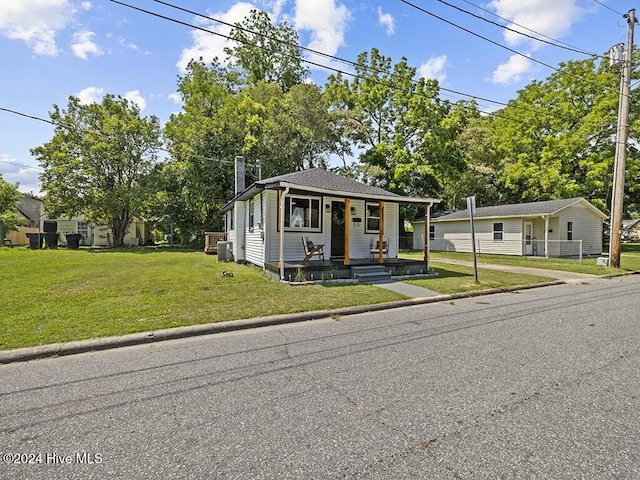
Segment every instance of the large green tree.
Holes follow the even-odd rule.
[[[231,46],[225,49],[232,66],[237,67],[249,85],[255,85],[260,82],[277,83],[284,92],[303,82],[307,77],[309,72],[304,63],[301,56],[297,31],[290,25],[284,22],[274,26],[267,12],[256,10],[252,10],[249,16],[236,24],[230,35],[235,41]]]
[[[18,220],[16,207],[21,195],[18,189],[18,184],[12,184],[4,180],[1,173],[0,175],[0,218],[3,222],[6,230],[10,230],[16,227]]]
[[[583,196],[605,211],[610,203],[620,78],[619,71],[609,68],[607,61],[588,60],[563,62],[560,69],[543,81],[535,81],[523,88],[507,107],[497,112],[491,126],[493,142],[502,161],[498,180],[503,202],[533,201],[576,196]],[[637,154],[631,149],[627,170],[627,205],[638,202],[640,173]],[[639,105],[632,101],[630,116],[630,143],[637,139],[640,125],[638,121]]]
[[[406,58],[395,64],[375,48],[359,55],[355,69],[355,77],[351,80],[340,74],[330,76],[326,86],[326,93],[335,112],[340,115],[341,124],[338,128],[350,144],[351,151],[357,153],[359,163],[358,168],[364,179],[370,183],[395,192],[422,195],[437,195],[442,194],[449,179],[455,177],[464,167],[463,155],[457,142],[457,137],[465,127],[469,113],[475,110],[463,104],[458,105],[439,99],[439,83],[433,79],[416,78],[416,69],[408,65]]]
[[[81,104],[78,98],[70,96],[65,110],[55,105],[50,115],[54,128],[53,139],[31,151],[44,170],[41,177],[47,211],[52,216],[71,216],[83,214],[96,223],[110,228],[114,245],[121,245],[133,217],[143,215],[152,191],[147,178],[153,167],[160,144],[160,127],[156,117],[141,117],[138,106],[123,98],[105,94],[101,103]]]
[[[163,168],[159,181],[163,186],[156,202],[157,215],[172,219],[184,241],[199,241],[204,231],[221,229],[223,223],[217,211],[234,195],[234,178],[233,161],[236,155],[243,155],[247,160],[249,179],[258,179],[257,159],[261,161],[263,178],[312,167],[325,166],[329,153],[333,153],[336,138],[325,98],[317,86],[297,83],[285,92],[278,83],[260,81],[253,85],[243,85],[235,69],[227,69],[215,62],[209,65],[193,61],[177,85],[183,101],[183,111],[172,116],[164,131],[172,157]]]

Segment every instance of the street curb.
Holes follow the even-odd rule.
[[[392,309],[482,296],[566,284],[566,281],[560,280],[526,285],[498,288],[402,300],[377,304],[346,307],[330,310],[323,310],[279,315],[173,328],[108,337],[44,345],[4,351],[0,351],[0,364],[23,362],[51,357],[71,355],[177,339],[277,325],[358,314]]]

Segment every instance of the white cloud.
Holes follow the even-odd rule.
[[[554,38],[560,38],[570,33],[573,23],[580,21],[586,11],[577,5],[577,0],[531,0],[525,1],[503,0],[493,0],[489,5],[495,9],[497,14],[513,22],[508,28],[532,35],[539,36],[514,24],[524,25],[535,31]],[[507,30],[505,30],[505,40],[512,46],[523,44],[534,50],[544,44]]]
[[[307,47],[333,56],[344,43],[344,35],[351,17],[350,11],[343,5],[336,6],[335,0],[296,0],[295,14],[294,19],[294,26],[299,30],[309,30],[311,34],[311,41]],[[326,65],[328,61],[324,58],[318,62]]]
[[[395,19],[391,14],[382,12],[382,8],[378,7],[377,11],[378,15],[378,21],[380,25],[386,27],[387,35],[392,35],[395,31]]]
[[[182,97],[176,92],[175,92],[168,95],[167,98],[174,103],[178,104],[182,104]]]
[[[56,55],[59,50],[55,40],[56,34],[70,24],[77,11],[77,6],[67,0],[1,0],[0,5],[0,35],[10,39],[21,40],[27,43],[37,55]]]
[[[134,90],[125,93],[124,98],[133,103],[137,105],[140,111],[143,111],[146,107],[146,100],[141,95],[139,90]]]
[[[91,86],[84,89],[77,93],[76,96],[80,101],[81,104],[100,103],[105,95],[105,92],[103,88]]]
[[[39,176],[42,170],[35,166],[29,166],[24,162],[11,157],[9,155],[0,153],[0,174],[5,181],[11,184],[19,183],[19,190],[22,192],[31,192],[37,195],[40,195],[40,185]]]
[[[512,55],[507,63],[499,65],[493,73],[492,81],[497,84],[506,85],[512,84],[521,80],[523,75],[534,70],[534,65],[532,61],[520,55]]]
[[[430,58],[427,62],[422,64],[418,69],[418,74],[422,77],[426,79],[430,79],[434,78],[441,82],[445,80],[446,76],[444,70],[447,65],[447,56],[445,54]]]
[[[80,58],[86,60],[90,54],[96,56],[102,55],[103,51],[91,40],[96,34],[92,32],[84,30],[73,33],[73,42],[71,47],[75,55]]]
[[[183,49],[181,56],[176,65],[181,72],[185,72],[190,61],[202,58],[205,62],[209,62],[216,58],[223,64],[227,56],[224,52],[224,48],[229,44],[229,40],[200,30],[192,32],[193,46]],[[239,22],[249,15],[250,11],[256,7],[251,4],[244,2],[234,4],[227,12],[219,12],[212,14],[212,17],[223,21],[232,24]],[[232,28],[228,26],[207,21],[195,20],[204,28],[228,36]]]

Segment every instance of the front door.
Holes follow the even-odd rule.
[[[344,258],[345,252],[345,202],[332,201],[331,206],[331,258]]]
[[[525,255],[529,256],[533,254],[533,224],[530,222],[524,222],[524,229]]]

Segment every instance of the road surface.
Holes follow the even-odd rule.
[[[640,479],[640,277],[634,276],[481,297],[318,321],[179,340],[24,363],[0,366],[0,479],[212,478],[233,479],[458,479]]]

